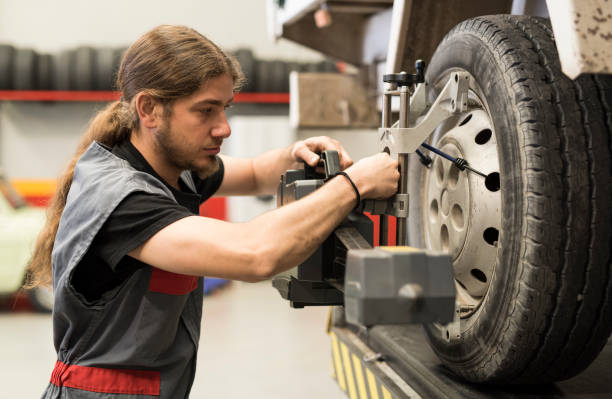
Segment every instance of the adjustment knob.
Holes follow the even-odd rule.
[[[405,72],[402,72],[398,74],[385,74],[383,77],[383,81],[387,83],[393,83],[399,86],[406,86],[424,82],[424,72],[426,64],[425,61],[419,59],[415,62],[415,66],[416,74],[409,74]]]

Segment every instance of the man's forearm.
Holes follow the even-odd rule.
[[[298,201],[266,213],[246,223],[230,223],[212,219],[194,216],[181,219],[162,229],[141,246],[129,253],[131,257],[159,268],[176,273],[252,281],[259,281],[291,268],[304,261],[348,214],[355,204],[355,195],[351,185],[340,176],[333,179],[310,195]]]
[[[253,166],[255,185],[256,194],[271,194],[275,193],[280,177],[286,170],[295,168],[300,165],[292,159],[291,152],[291,147],[286,147],[269,151],[258,156],[252,160]]]
[[[160,230],[144,244],[130,252],[130,256],[161,269],[177,273],[255,281],[261,280],[297,265],[308,257],[346,216],[356,204],[357,195],[346,176],[337,176],[306,197],[275,210],[266,213],[246,223],[231,223],[194,216],[179,220]],[[363,198],[387,198],[397,190],[398,164],[384,152],[364,159],[345,170]]]
[[[325,239],[332,231],[348,214],[355,205],[356,199],[354,191],[346,179],[340,176],[331,180],[312,194],[303,199],[262,215],[247,223],[249,229],[255,236],[261,238],[257,242],[260,251],[264,253],[263,257],[270,268],[265,275],[272,275],[292,267],[305,260]]]

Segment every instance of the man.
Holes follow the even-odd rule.
[[[54,337],[58,360],[43,398],[93,398],[147,395],[169,398],[188,397],[194,376],[202,310],[202,275],[259,282],[304,261],[357,204],[356,198],[385,198],[397,191],[398,163],[382,153],[354,164],[338,143],[326,137],[312,138],[246,161],[218,155],[223,141],[231,132],[225,114],[243,77],[236,62],[196,31],[183,27],[161,25],[139,38],[126,52],[116,80],[123,97],[98,114],[83,138],[74,161],[61,179],[50,210],[48,224],[40,236],[30,270],[42,281],[52,265],[55,296]],[[247,223],[235,224],[197,216],[200,203],[213,196],[273,193],[281,175],[287,169],[296,167],[302,160],[313,166],[319,161],[317,153],[327,149],[338,149],[346,175],[337,176],[306,198],[260,216]]]

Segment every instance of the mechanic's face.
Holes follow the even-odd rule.
[[[216,156],[224,139],[230,136],[231,131],[226,118],[225,109],[230,106],[233,99],[233,81],[229,75],[222,75],[209,81],[193,94],[175,101],[171,108],[171,113],[169,117],[164,117],[164,124],[155,132],[156,149],[163,154],[169,163],[182,170],[195,170],[203,177],[214,173],[219,167]]]

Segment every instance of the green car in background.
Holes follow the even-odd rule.
[[[45,221],[45,209],[29,206],[24,200],[14,189],[4,176],[0,169],[0,297],[17,293],[21,288],[26,276],[26,268],[37,236]],[[37,311],[50,312],[53,306],[53,295],[51,289],[44,287],[38,287],[28,291],[30,301]]]

